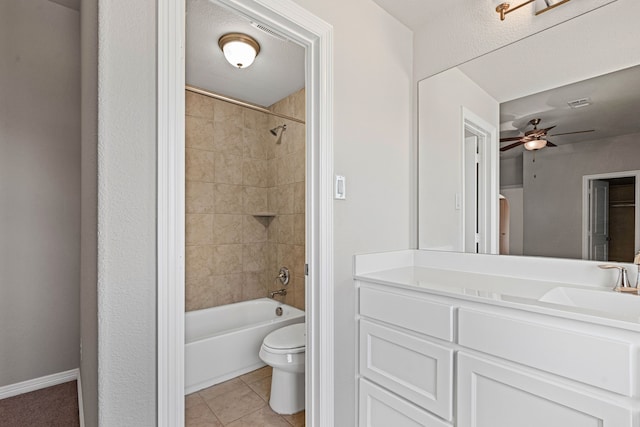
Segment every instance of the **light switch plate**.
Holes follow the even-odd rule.
[[[346,199],[346,179],[344,176],[336,175],[335,178],[335,199],[343,200]]]

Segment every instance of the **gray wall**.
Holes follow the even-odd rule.
[[[518,157],[510,157],[505,159],[501,158],[500,161],[500,187],[518,186],[522,186],[523,182],[523,159],[521,155],[516,156]]]
[[[97,294],[97,97],[97,52],[98,48],[97,37],[97,0],[83,0],[81,6],[81,92],[81,207],[80,311],[80,340],[82,348],[80,365],[85,423],[85,427],[96,427],[98,423],[98,355]]]
[[[156,18],[156,0],[98,0],[98,256],[98,367],[99,424],[103,426],[152,426],[156,424]],[[93,316],[89,306],[87,315]]]
[[[540,255],[567,258],[582,258],[582,176],[587,175],[640,169],[640,132],[608,139],[565,145],[549,150],[542,150],[535,153],[536,162],[532,162],[533,153],[529,152],[525,153],[523,162],[524,216],[524,255]]]
[[[79,367],[79,307],[80,117],[79,12],[45,0],[1,0],[0,6],[0,138],[0,387]]]

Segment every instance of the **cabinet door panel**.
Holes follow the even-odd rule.
[[[448,341],[453,341],[453,325],[454,307],[411,295],[404,295],[363,287],[360,290],[360,314],[375,319],[413,331]]]
[[[632,427],[633,414],[631,410],[594,396],[584,390],[574,389],[536,376],[535,372],[526,369],[502,365],[460,352],[458,356],[458,427],[583,427]]]
[[[632,346],[626,342],[570,331],[476,310],[461,308],[459,312],[459,328],[458,341],[460,345],[558,375],[628,396],[634,396],[633,372],[637,360]]]
[[[359,427],[452,427],[450,424],[443,421],[425,411],[393,394],[361,378],[359,385]]]
[[[453,350],[396,330],[372,323],[361,319],[360,326],[360,373],[401,396],[448,420],[452,420],[452,406]]]

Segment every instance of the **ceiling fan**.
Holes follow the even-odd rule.
[[[592,132],[595,130],[590,130],[578,131],[549,135],[546,133],[557,126],[552,126],[548,128],[539,129],[536,127],[540,124],[541,119],[537,118],[529,121],[529,125],[533,125],[533,129],[525,132],[523,136],[505,138],[501,138],[500,142],[518,141],[500,148],[500,151],[506,151],[524,144],[524,148],[531,151],[538,150],[546,146],[553,147],[558,146],[547,139],[548,136],[556,136]]]

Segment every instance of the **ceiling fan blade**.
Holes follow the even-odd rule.
[[[525,132],[525,136],[529,137],[534,138],[540,137],[546,135],[548,131],[556,127],[557,126],[551,126],[553,127],[538,129],[533,129]]]
[[[547,136],[553,136],[568,135],[572,134],[587,133],[596,131],[593,128],[592,130],[576,131],[572,132],[562,133],[550,135]]]
[[[518,136],[520,137],[514,137],[502,138],[501,137],[500,142],[514,141],[518,141],[523,138],[521,137],[523,136]]]
[[[523,144],[525,143],[523,141],[519,141],[517,142],[500,148],[500,151],[505,151],[514,148]]]
[[[557,145],[548,140],[547,139],[547,143],[546,146],[549,147],[557,147]]]

